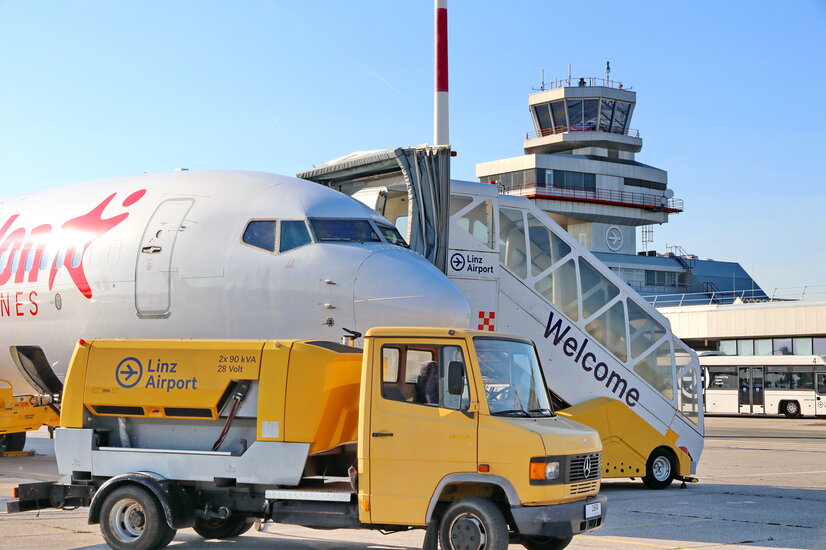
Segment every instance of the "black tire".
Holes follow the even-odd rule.
[[[17,432],[15,433],[9,433],[0,435],[0,452],[15,452],[24,450],[26,439],[26,432]]]
[[[669,449],[661,447],[653,450],[647,462],[646,469],[646,474],[642,479],[645,485],[650,488],[658,490],[668,487],[674,480],[676,473],[676,465],[674,455]]]
[[[241,516],[231,516],[225,519],[196,519],[194,523],[193,528],[199,535],[207,539],[224,539],[237,536],[249,530],[254,525],[254,519]]]
[[[152,493],[143,487],[133,484],[115,488],[106,498],[101,508],[101,530],[107,545],[116,550],[158,550],[165,547],[174,538],[176,531],[168,525],[160,504]]]
[[[572,540],[573,537],[552,537],[526,536],[521,541],[523,546],[528,550],[562,550],[568,546]]]
[[[786,417],[793,418],[801,416],[801,409],[799,403],[793,400],[791,401],[786,401],[783,407],[783,411]]]
[[[509,535],[506,521],[500,509],[490,500],[476,497],[470,497],[454,502],[446,511],[442,519],[439,535],[442,550],[506,550],[509,543]]]

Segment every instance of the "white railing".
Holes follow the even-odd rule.
[[[775,302],[798,301],[826,301],[826,285],[808,285],[800,287],[780,287],[768,290],[759,289],[747,290],[682,293],[663,294],[644,296],[647,301],[657,307],[663,307],[697,305],[707,305],[741,303]]]

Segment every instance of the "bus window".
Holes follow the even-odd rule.
[[[708,389],[737,389],[737,377],[735,367],[708,367],[709,381]]]

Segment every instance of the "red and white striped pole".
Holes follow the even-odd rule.
[[[434,145],[449,145],[448,89],[448,29],[447,0],[435,0],[435,76],[434,117]]]

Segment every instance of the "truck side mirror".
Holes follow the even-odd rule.
[[[448,391],[449,395],[462,395],[464,387],[464,363],[460,361],[450,361],[448,365],[447,381]]]

